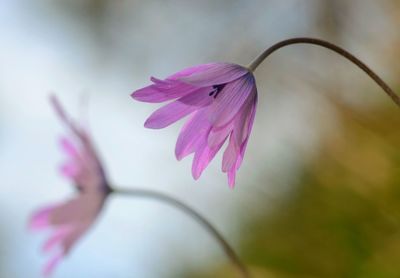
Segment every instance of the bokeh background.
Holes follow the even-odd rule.
[[[47,258],[39,249],[46,235],[29,233],[26,228],[28,219],[33,210],[45,204],[64,200],[74,193],[69,183],[58,174],[57,167],[63,158],[55,140],[65,131],[48,104],[48,95],[55,92],[73,115],[87,121],[113,182],[121,186],[140,186],[171,194],[188,203],[204,215],[220,230],[250,268],[255,277],[399,277],[400,241],[400,112],[382,91],[356,67],[337,55],[315,46],[290,46],[275,53],[255,72],[259,90],[259,106],[247,153],[234,190],[228,188],[225,175],[220,172],[221,155],[217,156],[198,181],[192,180],[190,172],[191,158],[176,163],[174,155],[174,144],[182,122],[160,131],[143,129],[143,121],[158,106],[135,102],[128,97],[132,91],[147,84],[149,76],[164,77],[187,66],[213,61],[227,61],[246,65],[265,48],[279,40],[297,36],[311,36],[326,39],[348,49],[378,72],[395,90],[400,91],[398,58],[400,53],[400,2],[395,0],[263,0],[241,1],[232,0],[208,1],[72,0],[1,0],[0,8],[0,278],[40,277],[40,269]],[[96,225],[79,243],[56,271],[54,277],[129,278],[134,277],[235,277],[235,271],[217,244],[198,224],[177,210],[152,201],[112,197]]]

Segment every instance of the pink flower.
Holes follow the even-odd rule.
[[[69,128],[74,136],[71,138],[64,137],[60,139],[61,146],[67,157],[67,161],[62,165],[61,170],[62,174],[72,180],[79,192],[76,197],[66,202],[47,206],[39,210],[33,214],[29,222],[29,227],[34,230],[51,229],[52,231],[50,237],[42,247],[45,252],[53,251],[54,254],[44,268],[42,273],[46,276],[50,275],[56,266],[82,236],[92,225],[100,212],[107,197],[111,190],[107,183],[106,175],[88,134],[82,129],[74,124],[66,115],[55,97],[52,97],[52,103],[57,113],[61,119]]]
[[[151,77],[153,84],[133,92],[132,97],[139,101],[155,103],[175,100],[155,111],[145,122],[145,127],[156,129],[164,128],[184,117],[189,116],[188,120],[183,127],[180,133],[176,144],[175,153],[178,160],[194,152],[192,171],[193,179],[198,179],[203,171],[221,148],[225,141],[229,138],[229,142],[223,154],[222,171],[227,173],[229,186],[234,187],[236,172],[241,165],[255,116],[257,100],[257,91],[254,76],[248,69],[238,65],[226,63],[211,63],[188,68],[178,72],[162,80]]]

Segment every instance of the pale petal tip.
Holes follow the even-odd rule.
[[[40,230],[46,228],[50,226],[49,220],[50,214],[52,210],[52,207],[48,207],[34,213],[30,218],[28,224],[28,229],[34,231]]]
[[[59,167],[59,171],[61,175],[69,179],[73,179],[77,177],[78,172],[78,168],[74,165],[70,163],[66,164],[64,164]]]
[[[177,150],[175,150],[175,156],[178,161],[181,161],[184,157],[182,154],[177,152]]]
[[[136,94],[137,90],[133,92],[130,94],[130,97],[136,100],[139,100],[136,98],[138,98]]]
[[[201,171],[198,171],[198,169],[192,169],[192,178],[193,176],[194,180],[198,180],[199,179],[201,175]]]
[[[130,97],[137,101],[146,102],[149,97],[149,95],[146,91],[147,86],[143,88],[133,91],[130,95]]]
[[[150,118],[149,118],[145,121],[144,126],[145,128],[152,129],[161,129],[164,128],[160,126],[159,127],[158,122],[157,122]]]
[[[235,186],[236,175],[236,171],[229,171],[228,174],[228,182],[229,188],[233,190]]]

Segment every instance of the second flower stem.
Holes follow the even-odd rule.
[[[311,44],[320,46],[331,50],[346,58],[352,62],[360,68],[374,80],[385,92],[400,108],[400,98],[378,75],[363,62],[352,54],[346,50],[336,45],[326,41],[320,39],[304,37],[298,37],[300,38],[295,38],[284,40],[273,45],[267,49],[251,63],[248,67],[249,71],[254,71],[268,56],[277,50],[281,48],[289,45],[298,44]]]
[[[215,227],[199,213],[184,203],[172,197],[162,193],[155,191],[137,188],[112,188],[111,192],[115,194],[123,195],[140,198],[147,198],[156,200],[161,201],[168,204],[173,206],[184,212],[204,227],[217,241],[221,246],[224,251],[232,263],[237,269],[240,273],[242,278],[250,278],[250,275],[245,265],[241,261],[233,249]]]

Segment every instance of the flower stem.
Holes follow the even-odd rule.
[[[220,245],[232,263],[237,269],[240,273],[242,278],[250,278],[250,275],[245,265],[241,261],[233,249],[224,238],[213,225],[200,214],[196,211],[184,203],[172,197],[165,194],[150,190],[142,189],[134,188],[136,189],[126,188],[112,188],[112,192],[120,195],[124,195],[141,198],[141,197],[148,198],[156,200],[161,201],[177,208],[185,213],[194,219],[208,231],[216,240]]]
[[[314,38],[301,37],[299,38],[295,38],[284,40],[273,45],[267,49],[252,62],[250,64],[247,68],[251,71],[255,71],[258,66],[271,54],[277,50],[281,48],[289,45],[298,44],[311,44],[320,46],[331,50],[346,58],[355,64],[374,80],[394,102],[400,107],[400,98],[379,76],[364,63],[346,50],[336,45],[326,41]]]

